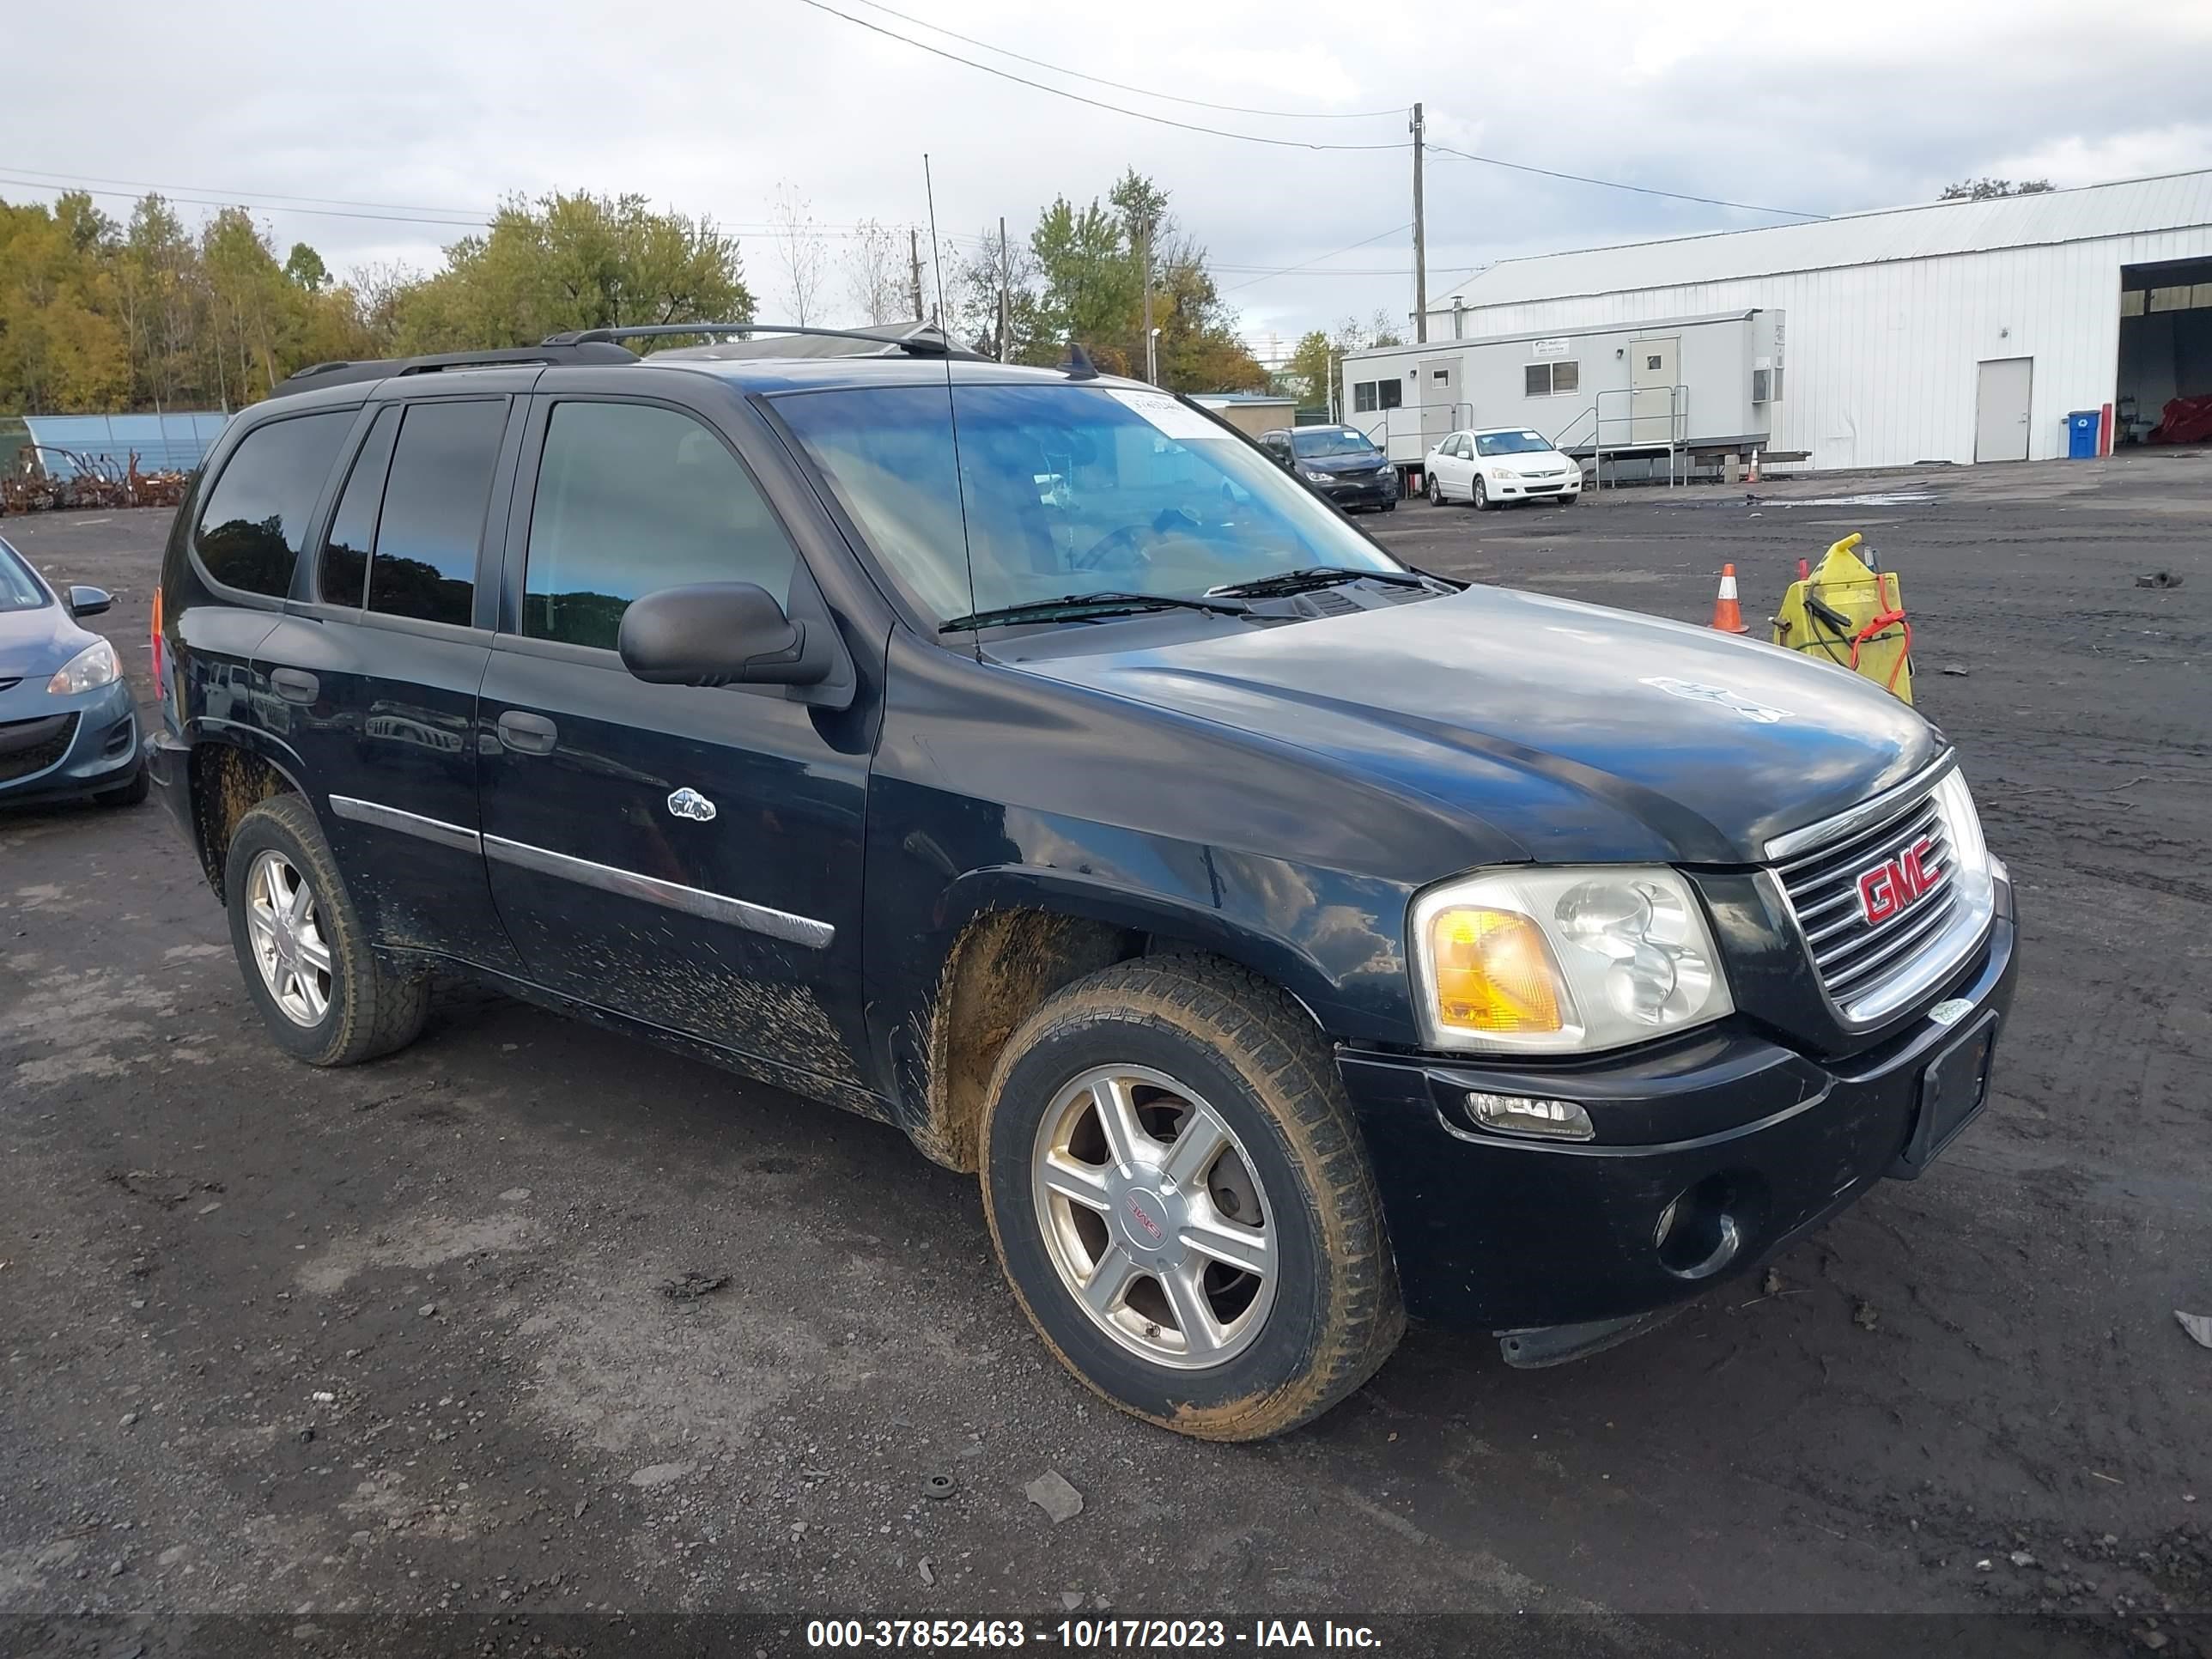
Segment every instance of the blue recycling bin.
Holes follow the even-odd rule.
[[[2067,416],[2069,445],[2068,459],[2095,459],[2098,455],[2100,428],[2100,410],[2073,411]]]

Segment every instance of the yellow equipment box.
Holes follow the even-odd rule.
[[[1863,537],[1856,532],[1833,544],[1808,576],[1790,584],[1774,620],[1773,643],[1844,665],[1885,687],[1909,705],[1913,702],[1911,659],[1911,632],[1895,572],[1876,572],[1854,554]]]

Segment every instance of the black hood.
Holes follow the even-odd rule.
[[[1329,770],[1429,800],[1480,822],[1534,861],[1660,861],[1727,866],[1759,861],[1767,839],[1832,815],[1925,768],[1943,751],[1942,737],[1908,707],[1856,674],[1762,643],[1667,621],[1514,591],[1478,587],[1456,595],[1282,626],[1224,624],[1218,634],[1123,652],[1028,659],[1023,670],[1212,721],[1310,751]]]

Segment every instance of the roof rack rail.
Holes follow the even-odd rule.
[[[948,344],[941,335],[921,334],[901,338],[886,331],[828,328],[775,323],[706,323],[702,322],[632,325],[574,331],[547,337],[547,347],[580,346],[635,339],[690,336],[772,333],[851,339],[879,348],[893,348],[911,356],[981,361],[980,354]]]
[[[476,351],[425,355],[394,359],[325,362],[301,368],[271,389],[270,397],[276,398],[330,386],[484,368],[586,362],[635,362],[635,355],[615,344],[596,342],[549,341],[540,345]]]

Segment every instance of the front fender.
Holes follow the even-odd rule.
[[[879,1069],[910,1123],[926,1113],[929,1040],[948,966],[962,938],[978,919],[996,912],[1033,911],[1078,919],[1216,953],[1263,975],[1300,1000],[1330,1039],[1385,1047],[1417,1045],[1406,969],[1403,928],[1411,891],[1405,884],[1025,808],[1002,806],[879,775],[871,800],[867,880],[871,901],[865,972],[871,1032]]]

